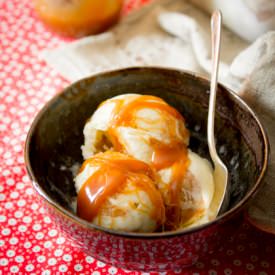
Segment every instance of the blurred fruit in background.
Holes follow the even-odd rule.
[[[86,35],[99,33],[104,31],[117,22],[120,16],[123,0],[33,0],[35,9],[42,21],[54,31],[60,34],[71,37],[81,37]]]

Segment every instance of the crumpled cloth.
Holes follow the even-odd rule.
[[[208,38],[210,26],[208,16],[188,3],[182,0],[157,0],[127,17],[111,30],[102,34],[94,36],[90,36],[76,41],[72,43],[66,43],[56,49],[44,52],[41,55],[43,59],[63,76],[70,81],[74,81],[98,72],[132,66],[154,66],[172,67],[190,70],[206,75],[205,69],[198,61],[195,55],[201,51],[208,56],[208,44],[205,48],[203,40]],[[178,11],[188,16],[189,19],[194,18],[199,25],[206,27],[202,43],[189,43],[190,39],[189,34],[192,27],[191,21],[184,29],[186,30],[185,39],[181,39],[172,35],[167,34],[160,23],[160,16],[168,12]],[[235,56],[249,44],[227,30],[223,30],[223,51],[221,55],[223,62],[230,64]],[[193,46],[198,44],[198,51],[194,53]],[[201,37],[195,34],[194,39]]]
[[[188,0],[190,1],[210,14],[215,9],[220,9],[223,13],[223,21],[225,26],[226,26],[241,37],[246,40],[252,42],[254,41],[260,36],[271,30],[275,30],[275,0],[232,0],[228,1],[222,0]]]
[[[241,89],[239,91],[239,95],[245,99],[259,117],[267,133],[270,145],[270,161],[266,178],[265,186],[257,195],[248,211],[248,217],[253,224],[266,231],[275,234],[275,31],[267,33],[259,38],[248,48],[237,56],[231,66],[231,71],[242,80],[243,80]]]
[[[108,32],[95,36],[86,37],[71,43],[67,43],[57,48],[42,53],[41,57],[64,77],[70,81],[74,81],[98,72],[132,66],[158,66],[178,68],[197,72],[203,75],[209,75],[211,67],[210,40],[210,17],[183,0],[160,0],[155,1],[138,11],[133,13]],[[247,212],[248,219],[255,225],[264,230],[275,234],[275,108],[275,32],[269,32],[260,37],[251,45],[231,32],[224,28],[222,35],[222,43],[219,81],[235,91],[246,100],[258,115],[268,134],[271,148],[271,159],[265,186],[257,195]]]

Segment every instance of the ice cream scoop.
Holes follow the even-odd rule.
[[[169,105],[162,99],[154,96],[134,94],[126,94],[111,98],[102,103],[86,124],[84,128],[84,136],[85,140],[82,149],[83,157],[86,159],[98,152],[106,151],[111,148],[116,151],[124,152],[146,162],[151,160],[154,149],[154,145],[163,144],[171,145],[172,144],[183,144],[188,145],[189,139],[189,133],[185,127],[184,120],[180,113]]]
[[[83,163],[79,173],[75,179],[75,184],[78,195],[77,200],[77,212],[80,217],[98,225],[108,228],[121,231],[142,232],[153,232],[163,225],[165,220],[165,211],[163,201],[160,193],[157,189],[155,183],[155,173],[148,164],[121,153],[108,151],[106,152],[97,154]]]

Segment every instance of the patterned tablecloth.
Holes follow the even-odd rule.
[[[75,248],[69,241],[65,239],[39,204],[24,167],[23,148],[27,132],[34,117],[44,104],[58,91],[68,83],[37,58],[42,49],[51,49],[65,40],[48,31],[35,16],[30,5],[31,1],[23,0],[0,0],[0,159],[0,274],[73,274],[139,274],[139,272],[125,271],[98,261]],[[199,261],[196,265],[190,268],[177,271],[179,274],[275,274],[275,237],[261,232],[244,222],[234,238],[224,240],[224,244],[217,253]],[[148,1],[127,1],[124,13]]]

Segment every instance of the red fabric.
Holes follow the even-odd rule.
[[[27,132],[34,117],[47,100],[68,83],[42,62],[38,57],[41,50],[53,48],[65,40],[48,31],[36,17],[30,5],[30,1],[24,0],[10,0],[0,2],[0,128],[0,270],[0,274],[73,274],[125,274],[129,272],[105,264],[94,259],[73,247],[71,243],[62,236],[37,200],[24,166],[23,148]],[[177,271],[179,274],[275,274],[275,237],[257,230],[244,222],[234,239],[224,240],[224,244],[217,253],[199,261],[196,265],[190,268]],[[126,2],[124,13],[149,1],[139,0]],[[131,270],[130,274],[140,274]]]

